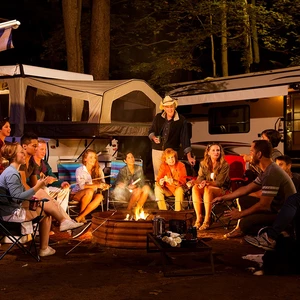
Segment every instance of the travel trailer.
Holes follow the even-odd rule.
[[[249,143],[258,138],[263,129],[276,129],[281,132],[283,137],[278,149],[291,157],[295,165],[299,164],[300,158],[300,66],[288,68],[219,78],[208,78],[204,80],[174,84],[170,85],[170,95],[178,99],[179,110],[192,124],[192,141],[194,145],[214,141]],[[240,147],[236,149],[240,153],[250,151],[246,148]]]
[[[161,98],[145,81],[136,79],[122,80],[94,81],[91,75],[82,74],[24,65],[0,66],[0,113],[2,117],[9,115],[13,130],[12,138],[17,139],[25,132],[31,131],[48,140],[48,161],[55,172],[58,161],[66,159],[78,160],[85,149],[89,147],[95,150],[103,161],[109,161],[117,149],[113,150],[117,141],[119,145],[118,151],[132,147],[139,148],[142,157],[147,154],[145,150],[149,148],[148,130],[155,115],[159,110],[159,105]]]

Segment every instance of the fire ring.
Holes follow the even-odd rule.
[[[125,220],[128,211],[124,210],[120,210],[115,212],[113,211],[97,212],[92,215],[92,223],[93,241],[107,247],[130,249],[146,249],[146,235],[153,231],[152,221],[155,216],[159,216],[165,218],[167,226],[169,220],[185,220],[188,227],[192,225],[194,213],[194,210],[189,210],[177,212],[173,211],[160,211],[158,210],[144,211],[149,214],[146,220],[130,221]]]

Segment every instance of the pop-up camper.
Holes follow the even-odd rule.
[[[49,138],[50,163],[54,169],[58,159],[65,158],[77,158],[91,141],[95,141],[91,147],[98,152],[104,151],[107,144],[115,137],[129,137],[133,138],[146,137],[154,115],[159,111],[159,105],[161,98],[145,81],[136,79],[126,80],[93,81],[93,77],[88,75],[24,65],[16,66],[0,66],[0,109],[2,117],[9,115],[13,129],[12,136],[19,137],[26,131],[33,131],[41,137]]]
[[[300,148],[300,67],[292,67],[283,69],[219,78],[209,78],[205,80],[174,84],[170,85],[171,90],[170,95],[178,98],[179,110],[193,124],[192,131],[192,142],[197,143],[205,141],[219,141],[242,142],[251,143],[251,141],[257,139],[259,134],[265,129],[273,128],[283,132],[283,143],[280,144],[279,149],[288,155],[292,157],[294,162],[299,162],[300,158],[299,152]],[[247,151],[247,149],[239,148],[238,151],[242,152]]]

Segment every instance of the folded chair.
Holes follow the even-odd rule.
[[[39,223],[43,217],[42,215],[44,210],[44,202],[49,201],[46,199],[38,200],[34,200],[22,199],[18,198],[18,200],[23,201],[29,201],[32,203],[37,202],[41,202],[41,214],[32,220],[25,222],[21,223],[4,221],[0,219],[0,243],[6,236],[11,242],[8,249],[3,251],[5,252],[0,255],[0,260],[15,246],[19,247],[25,254],[28,254],[33,257],[36,261],[40,261],[40,257],[36,246],[35,239],[36,234],[39,228]],[[5,202],[5,204],[9,203],[8,198],[12,198],[5,189],[0,187],[0,202]],[[29,245],[27,248],[22,242],[22,238],[27,238],[28,234],[32,235],[31,236],[31,241],[29,241]],[[24,227],[29,228],[29,232],[24,231]]]
[[[246,167],[245,162],[242,156],[236,155],[225,155],[225,159],[229,165],[229,175],[231,182],[230,190],[228,193],[232,192],[242,186],[246,184],[248,180],[245,176]],[[221,219],[224,214],[224,205],[226,210],[231,210],[237,206],[236,199],[232,199],[234,200],[226,201],[219,203],[213,204],[212,211],[212,218],[214,222],[220,222],[225,229],[229,227],[231,222],[230,220],[226,223]],[[223,206],[223,209],[220,207]]]

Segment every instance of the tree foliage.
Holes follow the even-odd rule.
[[[224,18],[224,0],[111,0],[111,13],[110,36],[111,40],[110,61],[110,78],[114,79],[135,77],[147,80],[156,88],[160,88],[171,82],[200,79],[210,76],[222,76],[222,62],[221,52],[227,50],[229,75],[256,70],[263,70],[300,64],[299,24],[300,0],[226,0],[226,39],[224,39],[224,24],[222,25]],[[82,33],[84,58],[89,55],[90,36],[90,28],[91,10],[89,5],[84,5],[82,16]],[[64,59],[65,55],[64,44],[60,27],[47,43],[47,54]],[[213,58],[216,62],[216,74],[213,73]],[[222,46],[222,37],[226,44],[227,49]],[[214,42],[214,51],[212,51],[212,37]]]

